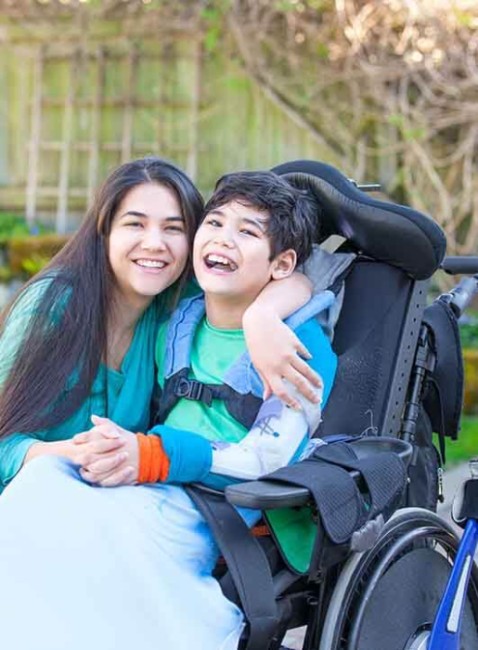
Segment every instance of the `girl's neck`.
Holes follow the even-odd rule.
[[[140,306],[129,303],[122,299],[115,297],[111,304],[111,308],[108,320],[106,360],[104,360],[108,366],[116,370],[119,370],[125,355],[130,347],[133,338],[136,325],[150,303],[144,304]]]
[[[138,321],[151,303],[153,298],[136,303],[128,300],[123,296],[116,292],[111,303],[108,328],[112,331],[126,332],[127,331],[133,331]]]

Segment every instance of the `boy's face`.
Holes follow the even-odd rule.
[[[285,277],[293,271],[296,257],[294,251],[285,251],[270,261],[271,249],[267,232],[268,212],[262,212],[251,206],[243,205],[236,201],[232,201],[208,213],[197,231],[194,242],[193,255],[194,270],[200,286],[207,294],[233,298],[247,305],[251,303],[270,280]]]

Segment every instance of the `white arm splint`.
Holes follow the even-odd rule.
[[[264,402],[250,431],[239,443],[213,443],[212,473],[248,480],[253,480],[287,465],[293,460],[298,460],[298,455],[302,456],[307,455],[306,449],[309,438],[319,425],[321,417],[321,407],[322,391],[319,403],[314,404],[301,395],[295,387],[288,383],[288,389],[300,403],[302,408],[298,410],[290,408],[274,396]]]

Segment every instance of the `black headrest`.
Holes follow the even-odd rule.
[[[408,207],[375,199],[361,191],[347,178],[332,166],[316,161],[298,160],[279,165],[272,170],[296,186],[310,191],[322,208],[323,214],[321,225],[322,241],[334,233],[343,236],[359,251],[375,259],[402,269],[414,279],[421,280],[430,277],[439,267],[444,257],[446,248],[446,238],[438,224],[423,214]]]

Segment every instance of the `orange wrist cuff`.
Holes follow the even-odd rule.
[[[137,437],[139,449],[139,470],[138,483],[154,483],[159,481],[163,482],[168,478],[170,464],[167,456],[164,451],[160,437],[154,434],[148,435],[141,433],[136,433]]]

